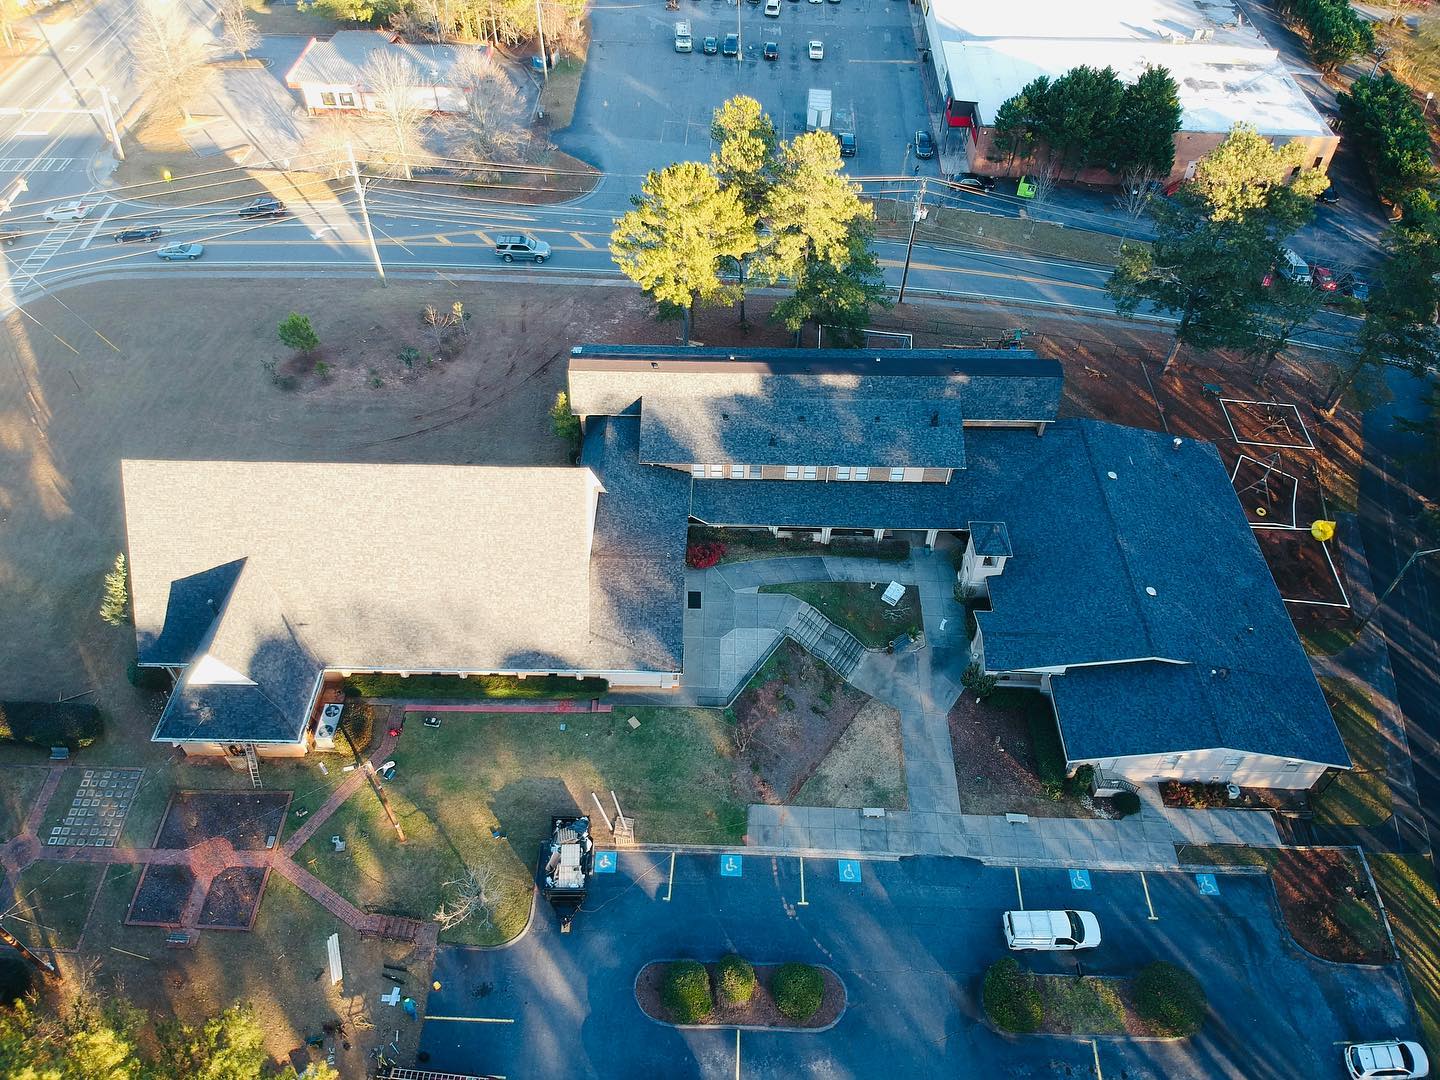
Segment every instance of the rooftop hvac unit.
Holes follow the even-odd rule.
[[[343,708],[340,703],[331,703],[323,706],[317,722],[315,733],[315,750],[333,751],[335,747],[335,735],[338,728]]]

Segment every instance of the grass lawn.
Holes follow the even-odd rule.
[[[1320,682],[1354,766],[1351,771],[1343,772],[1318,795],[1312,796],[1311,805],[1318,822],[1351,825],[1377,825],[1392,815],[1391,798],[1387,780],[1387,751],[1377,708],[1366,688],[1351,680],[1323,677]]]
[[[1118,980],[1096,977],[1079,977],[1064,975],[1034,975],[1045,1019],[1044,1029],[1051,1032],[1081,1035],[1126,1034],[1126,1009],[1118,990]]]
[[[1040,221],[1006,218],[952,207],[932,207],[926,220],[918,227],[916,237],[932,244],[954,244],[992,250],[1033,252],[1096,265],[1112,266],[1117,265],[1119,237]],[[910,228],[910,204],[877,199],[878,233],[891,236],[907,236]],[[1148,247],[1142,241],[1126,240],[1126,247]]]
[[[1321,627],[1302,631],[1300,635],[1304,646],[1311,655],[1334,656],[1357,641],[1358,631],[1352,626],[1341,627]]]
[[[429,919],[441,902],[443,883],[456,878],[467,863],[487,868],[495,875],[497,896],[493,927],[464,924],[445,936],[447,940],[493,945],[518,935],[527,918],[538,850],[553,811],[594,808],[589,793],[615,790],[627,815],[634,818],[641,842],[722,844],[736,842],[745,832],[746,808],[732,796],[731,739],[718,710],[645,708],[596,714],[446,714],[438,731],[411,724],[395,750],[397,777],[385,787],[409,841],[402,846],[369,788],[356,793],[298,855],[296,860],[362,908]],[[335,854],[328,838],[335,833],[347,840],[347,852]],[[632,731],[626,722],[633,714],[642,726]]]
[[[1254,848],[1238,845],[1178,845],[1177,850],[1177,860],[1180,866],[1256,866],[1271,870],[1275,861],[1275,849]]]
[[[576,56],[564,56],[551,67],[547,78],[542,74],[543,82],[540,99],[540,108],[552,131],[562,131],[570,126],[583,77],[588,51],[589,29],[587,19],[584,37],[586,44]]]
[[[893,608],[881,600],[884,586],[853,582],[796,582],[761,586],[760,591],[768,593],[788,593],[811,605],[833,622],[852,633],[866,648],[882,648],[897,638],[912,632],[919,633],[922,624],[918,590],[914,587],[906,587],[904,595]]]
[[[343,24],[313,10],[299,11],[294,4],[275,5],[261,0],[247,0],[246,5],[253,20],[263,35],[312,35],[327,36],[342,28]]]
[[[909,806],[898,712],[882,702],[872,700],[863,705],[848,727],[802,787],[793,803],[797,805],[840,807],[881,807],[893,810],[904,810]]]
[[[1433,865],[1425,857],[1378,854],[1368,856],[1370,867],[1384,901],[1399,952],[1407,970],[1421,1023],[1421,1041],[1432,1050],[1440,1046],[1440,904]]]
[[[85,918],[105,870],[104,866],[96,864],[48,862],[43,861],[32,864],[21,873],[13,893],[13,901],[3,922],[3,926],[30,948],[75,948],[84,927]]]
[[[17,836],[48,774],[48,768],[33,766],[6,766],[0,773],[0,843]]]

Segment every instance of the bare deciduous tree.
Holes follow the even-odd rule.
[[[513,161],[521,159],[528,134],[522,123],[523,102],[511,79],[488,55],[475,51],[464,56],[455,68],[455,79],[464,94],[466,111],[453,117],[449,123],[464,155],[478,162]],[[480,169],[482,175],[493,171]]]
[[[219,0],[218,8],[222,23],[224,40],[229,47],[240,54],[243,59],[248,59],[248,52],[253,49],[260,43],[261,37],[258,27],[251,17],[245,0]]]
[[[492,926],[492,909],[495,899],[492,894],[495,885],[493,873],[488,867],[468,864],[462,877],[445,883],[442,889],[446,898],[433,917],[443,931],[473,917],[484,927]]]
[[[1152,170],[1142,167],[1125,172],[1121,179],[1121,191],[1115,201],[1133,226],[1145,212],[1151,201],[1160,191],[1160,180]],[[1125,237],[1120,238],[1120,246],[1123,250]]]
[[[137,7],[131,50],[135,60],[137,77],[145,94],[149,96],[152,106],[176,109],[187,123],[190,119],[193,99],[212,75],[206,43],[189,20],[185,10],[172,0],[141,0]]]
[[[379,136],[372,144],[372,153],[389,169],[410,181],[413,167],[422,150],[425,130],[434,107],[433,102],[426,102],[427,84],[418,69],[406,57],[388,52],[374,54],[363,70],[364,86],[370,95],[369,110]]]
[[[363,139],[358,129],[358,124],[352,117],[341,114],[317,117],[309,128],[305,141],[306,150],[310,158],[308,166],[318,172],[327,173],[337,180],[350,173],[349,158],[351,146],[363,146]]]

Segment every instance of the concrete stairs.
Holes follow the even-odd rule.
[[[843,678],[848,678],[855,669],[866,651],[863,645],[847,631],[834,624],[809,605],[802,604],[784,632],[813,655],[831,667]]]

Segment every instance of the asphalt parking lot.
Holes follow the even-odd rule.
[[[561,147],[611,174],[638,176],[677,160],[709,159],[709,128],[714,109],[736,93],[754,96],[767,110],[783,138],[804,130],[808,90],[830,88],[836,113],[853,110],[859,151],[846,164],[855,175],[913,173],[917,164],[907,145],[915,130],[927,124],[919,57],[905,0],[843,0],[819,3],[783,0],[778,18],[765,17],[763,3],[738,2],[738,27],[743,46],[738,59],[702,53],[704,37],[737,32],[737,4],[731,0],[680,0],[680,10],[668,11],[660,0],[651,0],[643,6],[595,6],[592,10],[589,58],[571,128],[555,137]],[[686,55],[674,51],[674,23],[682,18],[691,21],[694,51]],[[812,39],[824,42],[824,60],[808,60],[807,43]],[[762,50],[768,40],[779,45],[779,60],[763,61]],[[919,163],[934,176],[936,159]]]
[[[1091,873],[1089,891],[1077,891],[1063,870],[988,868],[965,859],[921,858],[859,864],[859,882],[845,882],[836,861],[811,859],[801,860],[745,855],[741,877],[722,877],[719,856],[709,853],[677,856],[655,853],[625,853],[615,874],[598,876],[571,935],[559,935],[554,915],[542,901],[530,930],[510,947],[497,950],[441,949],[421,1040],[428,1067],[520,1077],[724,1077],[1001,1075],[1020,1078],[1069,1076],[1148,1077],[1342,1078],[1339,1042],[1414,1032],[1410,1007],[1395,968],[1369,969],[1323,963],[1298,950],[1281,924],[1268,878],[1222,875],[1216,895],[1204,895],[1193,874]],[[1087,973],[1125,974],[1154,958],[1171,960],[1193,969],[1207,988],[1213,1014],[1199,1037],[1181,1042],[1001,1036],[977,1015],[979,975],[1005,951],[999,913],[1021,905],[1028,908],[1082,907],[1095,911],[1102,927],[1102,947],[1078,956]],[[650,960],[686,957],[712,960],[733,949],[758,963],[802,960],[830,965],[847,984],[848,1008],[834,1028],[816,1034],[679,1030],[645,1018],[633,999],[634,975]],[[1028,954],[1023,961],[1037,970],[1075,971],[1075,956]]]

